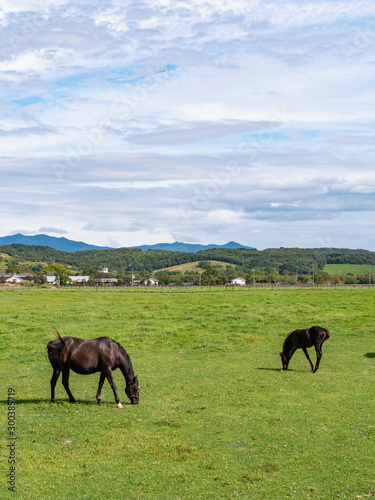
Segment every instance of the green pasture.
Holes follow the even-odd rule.
[[[323,270],[333,276],[339,276],[341,273],[341,276],[345,276],[349,274],[358,275],[362,275],[366,274],[370,269],[375,274],[375,265],[365,264],[326,264]]]
[[[307,288],[186,292],[87,290],[17,290],[0,292],[1,461],[0,498],[41,499],[174,499],[305,499],[364,498],[375,495],[374,394],[375,343],[374,308],[375,289],[311,289]],[[124,381],[120,372],[113,373],[125,408],[118,409],[107,381],[102,393],[104,407],[97,406],[95,397],[99,375],[82,376],[71,373],[71,389],[79,404],[70,404],[59,379],[56,392],[57,404],[51,405],[49,383],[52,372],[46,353],[46,343],[55,336],[49,326],[54,324],[61,334],[89,338],[107,335],[121,343],[129,353],[140,382],[140,405],[131,406],[124,393]],[[296,351],[288,372],[280,372],[281,363],[279,355],[284,337],[292,330],[316,324],[328,328],[333,337],[323,345],[323,355],[319,371],[313,375],[302,351]],[[16,494],[7,491],[9,444],[7,395],[9,387],[16,391]]]

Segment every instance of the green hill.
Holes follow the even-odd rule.
[[[113,272],[126,273],[136,272],[142,274],[150,274],[158,270],[204,261],[222,262],[226,265],[234,266],[236,270],[251,273],[254,268],[263,273],[286,273],[311,274],[313,268],[315,272],[323,272],[327,265],[339,265],[344,275],[344,265],[354,265],[375,266],[375,252],[363,250],[335,249],[330,248],[310,249],[290,248],[268,249],[262,251],[240,248],[233,249],[223,248],[208,249],[195,253],[154,250],[143,251],[138,248],[126,248],[102,250],[88,250],[73,252],[60,251],[44,246],[36,246],[17,244],[13,244],[0,247],[3,265],[27,262],[32,265],[53,261],[70,267],[77,272],[90,269],[99,270],[105,265]]]
[[[348,274],[357,275],[362,275],[367,274],[369,270],[375,273],[375,265],[367,264],[328,264],[324,267],[324,271],[333,276],[347,276]]]

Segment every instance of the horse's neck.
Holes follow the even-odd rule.
[[[287,357],[288,357],[293,343],[291,338],[287,338],[284,343],[283,348],[283,354]]]
[[[130,362],[130,357],[126,355],[122,355],[120,360],[120,364],[119,367],[123,374],[126,381],[126,385],[128,385],[133,382],[134,376],[134,372],[131,361]]]

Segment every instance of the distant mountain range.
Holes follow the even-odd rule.
[[[88,244],[67,239],[63,237],[54,237],[43,234],[39,234],[34,236],[28,236],[18,233],[17,234],[9,236],[0,237],[0,246],[16,244],[39,246],[47,246],[54,249],[62,251],[71,252],[86,250],[98,250],[109,249],[109,247],[102,247]]]
[[[192,244],[179,242],[169,243],[161,243],[153,245],[144,245],[132,248],[139,248],[145,251],[152,249],[167,250],[183,252],[191,253],[195,253],[199,251],[204,250],[216,248],[226,248],[233,249],[237,248],[254,249],[255,251],[255,248],[242,245],[233,241],[231,241],[223,245],[211,244],[206,245],[196,244]]]
[[[73,252],[87,250],[103,250],[110,249],[110,247],[104,247],[87,244],[83,242],[79,242],[62,237],[54,237],[43,234],[39,234],[34,236],[28,236],[19,233],[8,236],[0,237],[0,246],[16,244],[39,246],[47,246],[54,249],[67,252]],[[215,248],[227,248],[232,249],[236,248],[255,249],[255,248],[242,245],[232,241],[224,245],[217,245],[213,244],[205,245],[176,242],[172,243],[161,243],[153,245],[143,245],[128,248],[140,248],[143,252],[152,249],[176,251],[182,252],[193,253],[203,250]]]

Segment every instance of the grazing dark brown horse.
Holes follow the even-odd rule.
[[[283,345],[283,350],[280,354],[283,366],[282,371],[287,369],[291,358],[296,350],[300,348],[302,349],[311,366],[313,373],[317,371],[319,367],[320,360],[322,356],[322,346],[323,342],[331,338],[331,334],[328,330],[318,326],[314,326],[306,329],[298,329],[289,334],[286,338]],[[306,349],[315,345],[315,347],[317,358],[315,368],[315,370]]]
[[[55,395],[55,386],[61,372],[62,372],[62,383],[68,395],[71,402],[77,403],[71,392],[69,386],[69,375],[70,369],[79,374],[85,375],[100,372],[100,377],[98,389],[96,397],[98,404],[102,404],[101,397],[101,391],[106,377],[107,378],[113,391],[116,402],[118,407],[123,408],[117,393],[116,386],[112,373],[118,367],[123,374],[126,382],[125,392],[129,398],[132,404],[139,404],[139,388],[138,377],[134,375],[132,364],[129,356],[123,347],[113,340],[107,337],[102,337],[92,340],[78,338],[67,336],[62,338],[56,329],[58,339],[48,342],[47,347],[49,360],[53,368],[53,374],[51,380],[51,401],[56,404]]]

